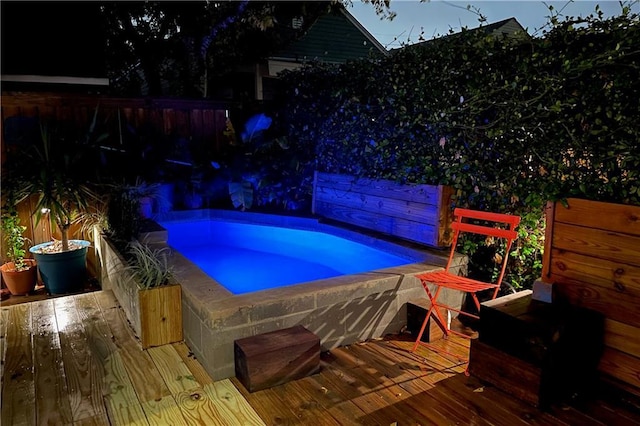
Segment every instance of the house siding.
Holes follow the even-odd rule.
[[[274,59],[289,61],[302,62],[316,60],[332,63],[343,63],[349,60],[368,57],[372,53],[381,53],[379,48],[358,28],[351,23],[346,16],[340,13],[321,16],[311,27],[305,36],[280,53],[273,55]]]

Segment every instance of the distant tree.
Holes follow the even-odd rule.
[[[122,94],[136,94],[144,85],[149,95],[167,94],[167,90],[173,95],[205,97],[211,93],[211,82],[217,77],[266,57],[285,44],[303,34],[315,20],[341,3],[323,1],[271,2],[228,1],[213,2],[205,1],[182,2],[105,2],[101,7],[107,30],[107,63],[113,87]],[[291,24],[293,18],[303,18],[299,27],[293,28]]]

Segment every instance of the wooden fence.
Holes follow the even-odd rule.
[[[542,281],[554,284],[554,292],[574,304],[601,312],[605,317],[605,349],[599,368],[602,373],[612,378],[626,389],[640,395],[640,206],[623,205],[577,199],[568,199],[568,209],[559,202],[549,204],[547,208],[547,222]]]
[[[450,245],[450,224],[452,219],[451,198],[453,193],[451,188],[444,186],[420,185],[403,185],[387,180],[374,180],[344,175],[316,172],[314,181],[313,198],[313,212],[328,218],[439,248]]]
[[[51,119],[72,124],[84,129],[88,127],[97,109],[100,122],[109,121],[123,129],[128,126],[137,130],[144,126],[153,129],[156,133],[177,138],[185,138],[198,144],[209,144],[213,151],[219,151],[226,143],[224,135],[227,114],[230,104],[204,100],[193,100],[158,98],[118,98],[99,95],[45,93],[38,92],[3,92],[1,101],[2,137],[3,163],[6,151],[4,126],[7,119],[13,117],[36,117],[44,119]]]

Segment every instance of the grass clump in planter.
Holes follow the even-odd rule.
[[[153,248],[137,241],[132,241],[128,246],[127,252],[128,256],[128,265],[125,269],[130,273],[140,289],[147,289],[154,288],[170,284],[174,282],[174,272],[173,268],[169,263],[170,248],[166,247],[158,248]]]

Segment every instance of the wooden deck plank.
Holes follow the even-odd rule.
[[[136,338],[132,329],[127,325],[124,313],[112,292],[100,292],[95,294],[95,298],[110,329],[127,374],[147,421],[152,425],[181,424],[186,424],[182,413],[164,381],[156,368],[150,355],[142,349],[140,342]],[[108,399],[111,410],[116,410],[114,399]]]
[[[79,318],[73,297],[62,297],[53,300],[55,311],[66,379],[73,422],[107,415],[102,398],[103,394],[103,384],[102,379],[104,375],[102,367],[92,356],[82,323]]]
[[[440,382],[440,386],[453,397],[465,402],[467,409],[498,425],[503,424],[516,425],[520,424],[533,425],[546,425],[551,426],[546,416],[536,408],[513,398],[505,398],[506,395],[494,387],[484,384],[476,378],[459,375]]]
[[[294,413],[300,424],[312,424],[320,426],[335,426],[340,424],[331,416],[326,415],[324,408],[313,398],[309,396],[306,392],[301,392],[297,381],[292,381],[272,388],[273,392],[283,401],[284,401]]]
[[[362,344],[352,345],[351,349],[354,355],[369,365],[375,367],[381,374],[398,384],[416,377],[413,373],[404,369],[399,365],[384,357],[380,356],[380,352],[375,351],[373,348],[378,346],[377,342],[371,342]]]
[[[151,357],[155,365],[170,391],[172,395],[176,396],[181,393],[194,389],[200,389],[202,386],[173,347],[174,346],[167,345],[146,349]]]
[[[421,379],[417,382],[425,385],[419,385],[422,390],[430,388],[435,383],[448,377],[448,374],[444,374],[439,370],[444,367],[437,366],[437,369],[427,363],[424,357],[417,356],[406,349],[398,347],[389,341],[385,340],[369,346],[370,350],[383,359],[389,360],[405,371],[411,374],[414,379]],[[408,390],[416,386],[416,381],[409,379],[401,383],[402,387]]]
[[[197,360],[194,355],[188,347],[184,342],[180,342],[171,344],[190,371],[198,383],[203,387],[209,384],[213,383],[213,381],[204,368]]]
[[[449,400],[438,398],[433,395],[423,391],[413,394],[406,391],[406,387],[400,386],[403,382],[416,379],[416,376],[389,363],[385,363],[383,358],[372,348],[380,345],[376,340],[367,344],[359,344],[351,346],[352,351],[359,359],[364,360],[367,364],[375,367],[379,375],[393,381],[399,387],[389,386],[389,390],[395,389],[394,395],[396,401],[394,405],[401,407],[403,412],[410,413],[409,416],[422,417],[426,420],[435,421],[446,419],[453,421],[463,422],[465,419],[461,417],[459,413],[463,407]],[[423,407],[428,407],[427,411],[420,409]]]
[[[174,396],[179,407],[188,425],[196,424],[199,425],[223,425],[232,424],[226,422],[224,413],[216,403],[212,400],[207,392],[201,388],[190,388],[192,389],[180,391]]]
[[[355,366],[343,363],[346,358],[341,356],[346,349],[340,347],[330,353],[338,352],[338,356],[332,359],[324,355],[326,365],[322,373],[327,373],[325,377],[332,383],[332,387],[341,392],[365,413],[362,419],[368,424],[377,419],[383,424],[389,424],[396,422],[402,424],[406,417],[401,410],[394,406],[405,391],[372,367],[366,366]],[[338,360],[334,364],[330,364],[333,359]]]
[[[372,346],[372,349],[386,359],[391,359],[400,367],[406,371],[410,372],[416,379],[420,379],[418,383],[424,383],[424,387],[428,388],[432,386],[431,383],[435,383],[440,380],[444,379],[448,376],[440,372],[439,370],[427,365],[424,358],[411,353],[406,349],[399,347],[388,341],[384,341]],[[410,388],[416,386],[414,379],[403,383],[403,388]]]
[[[35,393],[34,378],[32,368],[32,351],[31,340],[32,336],[31,309],[29,304],[14,306],[9,312],[7,325],[6,340],[5,375],[2,390],[1,424],[10,425],[25,425],[30,426],[35,424]]]
[[[271,388],[265,389],[251,393],[243,385],[235,376],[229,380],[238,389],[243,396],[256,411],[261,418],[266,424],[273,425],[293,425],[299,423],[295,413],[286,403],[282,401],[279,395]]]
[[[1,309],[0,338],[6,326],[4,342],[5,368],[12,368],[28,358],[24,356],[25,335],[31,351],[30,362],[36,361],[36,365],[22,363],[33,370],[33,390],[41,379],[63,380],[66,375],[72,422],[53,422],[71,425],[165,424],[180,425],[202,424],[221,425],[251,424],[288,425],[315,424],[366,425],[416,424],[539,425],[567,425],[634,424],[640,417],[615,402],[616,398],[590,406],[586,414],[569,407],[552,407],[551,412],[543,412],[475,378],[453,373],[456,361],[426,348],[411,353],[413,339],[406,335],[396,335],[322,353],[320,373],[250,394],[236,378],[214,383],[183,342],[151,350],[156,356],[145,352],[152,369],[169,391],[179,391],[174,395],[140,402],[130,373],[142,360],[137,355],[144,352],[121,318],[116,319],[117,303],[109,292],[85,296],[63,296],[43,304],[19,305]],[[55,337],[47,336],[57,325],[62,364],[61,378],[53,379],[53,372],[40,376],[38,361],[55,366]],[[456,353],[468,352],[468,340],[454,337],[440,343]],[[39,420],[63,417],[63,412],[40,418],[35,414],[45,411],[34,394],[32,421],[16,424],[37,424]],[[13,317],[29,318],[31,328],[22,335],[11,335],[11,330],[19,326],[10,323]],[[2,392],[3,423],[10,396]],[[45,353],[45,343],[53,342],[53,353]],[[48,324],[54,309],[56,324]],[[32,312],[26,316],[13,309]],[[5,370],[4,383],[11,376]],[[118,392],[109,393],[114,386]]]
[[[113,340],[121,357],[136,394],[143,407],[145,402],[162,400],[171,393],[155,366],[149,354],[143,350],[132,329],[127,323],[125,315],[112,292],[100,292],[95,295],[97,303],[114,339]]]
[[[227,379],[207,384],[204,388],[210,399],[214,401],[229,425],[266,425],[251,406],[250,406],[236,387],[232,383]]]
[[[109,425],[109,420],[106,414],[101,414],[91,417],[84,418],[73,422],[72,425],[75,426],[102,426]]]
[[[224,425],[224,413],[225,407],[221,407],[217,403],[197,380],[195,376],[172,345],[166,345],[146,349],[163,378],[188,424],[219,424]]]
[[[2,384],[4,380],[4,371],[5,357],[7,345],[5,344],[6,340],[6,334],[7,326],[9,315],[9,309],[2,307],[0,309],[0,389],[2,389]]]
[[[365,413],[358,407],[334,389],[332,390],[330,385],[325,381],[322,373],[306,377],[295,382],[297,386],[296,392],[304,393],[309,400],[316,401],[322,406],[325,412],[336,420],[341,425],[354,425],[358,424],[356,420],[358,418],[364,417]]]
[[[391,346],[395,347],[400,351],[404,351],[407,355],[407,363],[411,366],[412,370],[417,376],[431,384],[435,384],[440,381],[450,377],[456,374],[453,370],[457,365],[450,359],[445,358],[441,356],[436,352],[430,349],[421,346],[417,348],[416,352],[410,352],[413,342],[400,340],[391,342]]]
[[[120,352],[114,342],[115,338],[104,318],[99,305],[93,293],[89,293],[74,297],[79,318],[83,325],[90,351],[103,370],[103,387],[104,401],[110,421],[116,425],[134,424],[139,425],[144,425],[148,424],[141,404],[137,397],[135,390],[127,372],[124,361]]]
[[[155,425],[159,426],[168,425],[186,425],[188,424],[176,402],[174,397],[171,394],[160,398],[157,400],[147,400],[142,403],[142,407],[145,414],[150,425]]]
[[[34,364],[36,407],[36,417],[38,424],[68,424],[73,421],[65,373],[63,366],[62,352],[53,302],[49,300],[32,303],[32,319]]]

